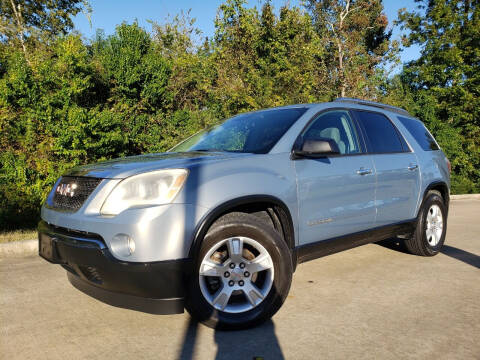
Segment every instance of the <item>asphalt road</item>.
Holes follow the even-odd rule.
[[[432,258],[417,257],[405,253],[392,241],[381,245],[371,244],[310,262],[298,267],[289,297],[283,307],[271,322],[255,329],[237,332],[218,332],[192,322],[188,315],[157,316],[111,307],[82,294],[70,285],[63,270],[36,257],[0,259],[0,359],[217,359],[252,359],[257,356],[267,359],[396,359],[400,358],[443,359],[480,359],[480,201],[460,200],[452,203],[446,245],[442,253]]]

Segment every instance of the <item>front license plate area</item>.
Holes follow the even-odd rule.
[[[55,239],[49,235],[44,233],[40,233],[39,236],[39,255],[45,259],[51,262],[58,262],[58,257],[56,256]]]

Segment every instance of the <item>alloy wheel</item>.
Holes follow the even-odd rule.
[[[205,255],[200,265],[199,272],[199,281],[201,292],[208,303],[218,310],[229,313],[239,313],[251,310],[260,304],[264,300],[271,290],[274,277],[274,268],[272,258],[266,249],[257,241],[247,237],[240,236],[225,239],[215,244]]]
[[[426,221],[426,238],[430,246],[436,246],[439,242],[442,236],[443,230],[443,218],[441,210],[439,206],[434,203],[429,209],[427,214]]]

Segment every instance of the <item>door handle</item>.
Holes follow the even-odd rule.
[[[408,165],[408,170],[412,171],[417,169],[418,168],[418,164],[412,163],[410,163],[409,167]]]
[[[363,175],[367,175],[372,173],[372,170],[370,169],[366,169],[362,167],[360,169],[356,171],[357,174],[363,176]]]

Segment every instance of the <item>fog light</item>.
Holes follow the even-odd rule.
[[[134,241],[129,235],[120,233],[122,234],[117,234],[112,238],[111,247],[112,251],[116,254],[123,257],[128,256],[130,256],[135,250],[135,243]]]

